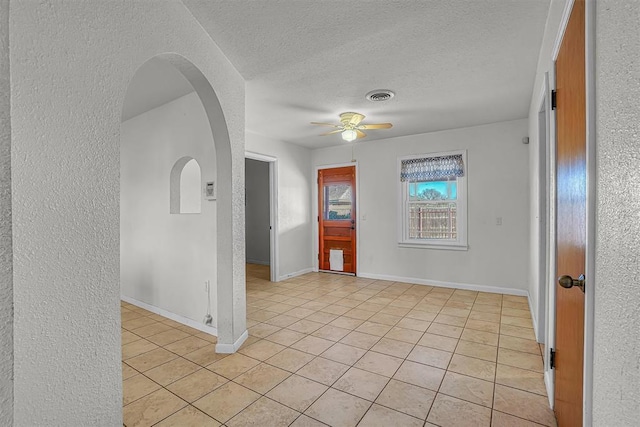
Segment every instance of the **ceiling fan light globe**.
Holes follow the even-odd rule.
[[[357,138],[357,134],[355,130],[351,129],[346,129],[341,133],[342,137],[342,139],[348,142],[352,142],[353,141]]]

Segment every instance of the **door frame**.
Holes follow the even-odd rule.
[[[596,160],[595,69],[595,15],[596,11],[595,0],[585,0],[585,51],[586,105],[586,241],[585,268],[586,281],[584,331],[583,403],[583,426],[592,425],[593,389],[593,374],[595,269],[596,179],[597,175]],[[555,163],[556,129],[555,113],[549,111],[547,117],[550,133],[548,142],[550,146],[550,171],[547,189],[551,202],[547,209],[548,218],[551,218],[550,227],[550,255],[547,260],[549,273],[547,319],[545,350],[546,354],[555,344],[556,311],[555,290],[556,277],[555,254],[556,239],[555,234]],[[569,0],[565,5],[561,25],[554,44],[552,56],[552,69],[547,74],[550,88],[555,90],[555,65],[571,11],[575,0]],[[548,357],[545,357],[545,370],[544,377],[551,408],[553,408],[555,379],[555,374],[548,366]]]
[[[357,161],[333,164],[320,165],[314,166],[314,177],[317,182],[313,185],[312,198],[312,220],[314,215],[317,219],[313,222],[313,237],[312,241],[313,247],[312,254],[314,254],[313,267],[314,272],[319,272],[319,223],[318,218],[319,214],[318,197],[318,171],[320,170],[351,166],[355,166],[355,179],[356,195],[355,199],[356,209],[356,216],[355,220],[356,232],[356,267],[355,276],[358,277],[360,268],[360,206],[359,201],[360,197],[359,178],[359,170]]]
[[[583,426],[592,426],[593,384],[593,369],[595,305],[595,286],[596,212],[597,208],[596,187],[597,170],[596,165],[596,88],[595,77],[596,73],[595,46],[595,40],[596,24],[595,19],[596,9],[595,0],[585,0],[585,42],[586,118],[586,170],[587,174],[586,191],[586,224],[587,228],[585,273],[587,278],[588,291],[585,296],[585,344],[583,380],[584,384],[583,393]]]
[[[552,265],[550,255],[552,243],[551,230],[552,222],[549,213],[553,211],[555,207],[550,205],[553,199],[553,187],[549,181],[553,178],[550,167],[551,161],[550,120],[553,113],[551,109],[549,85],[549,74],[545,73],[540,102],[538,104],[538,145],[537,149],[538,167],[537,175],[538,187],[537,216],[538,230],[538,271],[537,277],[538,287],[537,298],[538,304],[535,324],[535,335],[538,342],[548,343],[547,330],[547,313],[549,288],[549,270]]]
[[[249,151],[245,151],[245,158],[260,161],[267,162],[269,166],[269,190],[270,230],[270,282],[278,282],[279,278],[278,251],[279,244],[278,221],[278,161],[276,157],[261,154]]]
[[[555,347],[556,301],[556,205],[556,114],[551,105],[551,92],[555,85],[555,64],[553,69],[545,73],[545,79],[540,103],[545,103],[546,113],[546,147],[545,151],[546,157],[546,183],[545,194],[539,196],[546,198],[547,205],[545,214],[547,222],[546,227],[547,257],[539,262],[547,264],[543,268],[546,272],[545,276],[541,278],[540,286],[544,286],[546,295],[544,311],[545,321],[544,333],[545,355],[543,355],[544,369],[544,379],[550,405],[553,409],[555,396],[555,372],[550,366],[549,350]]]

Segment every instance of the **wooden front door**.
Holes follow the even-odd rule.
[[[318,171],[319,225],[319,270],[334,271],[356,274],[356,239],[355,166],[328,169],[322,169]]]
[[[586,227],[586,93],[585,70],[585,0],[576,0],[571,13],[556,63],[557,147],[557,277],[566,276],[576,280],[585,273]],[[583,376],[585,291],[579,287],[577,282],[565,277],[556,284],[555,392],[554,407],[559,427],[583,426]]]

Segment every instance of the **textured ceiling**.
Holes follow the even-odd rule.
[[[360,0],[347,1],[325,0],[182,0],[190,11],[247,81],[246,105],[248,130],[273,138],[315,148],[342,144],[339,134],[321,138],[316,135],[328,129],[311,126],[310,121],[337,122],[339,112],[356,111],[366,115],[365,123],[391,121],[395,126],[389,130],[369,131],[366,140],[420,133],[527,117],[538,56],[550,0],[404,0],[400,1]],[[396,92],[396,98],[384,103],[375,103],[365,100],[364,95],[372,89],[390,89]]]

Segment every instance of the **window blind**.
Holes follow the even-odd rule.
[[[400,178],[402,182],[409,181],[436,181],[453,179],[464,176],[464,164],[462,154],[451,155],[435,157],[418,158],[403,160],[401,162],[401,167]]]

